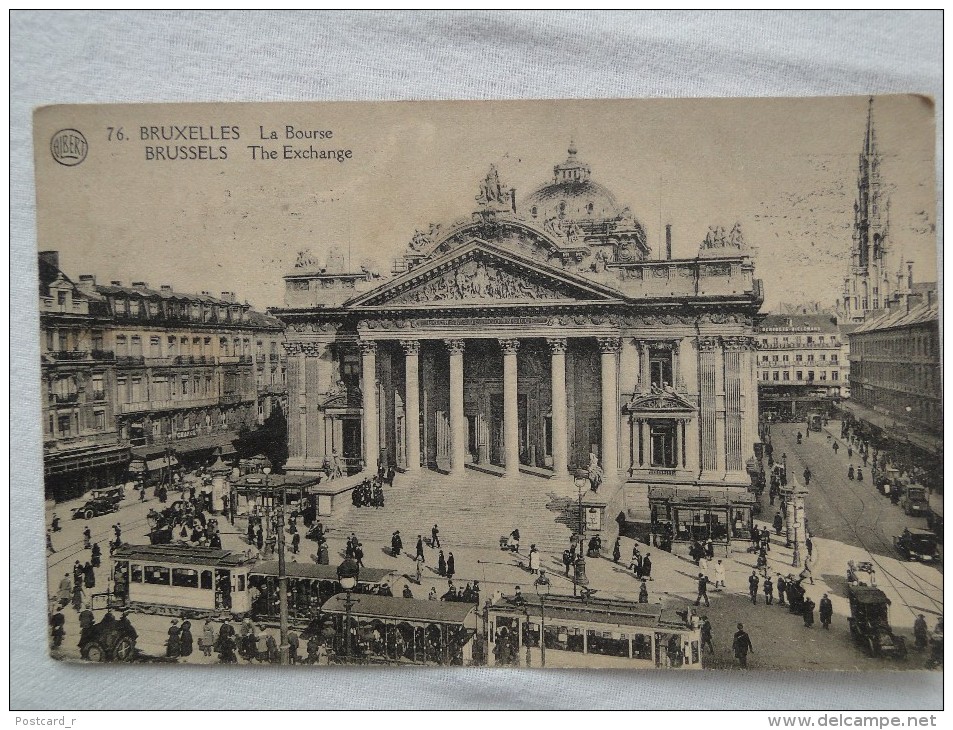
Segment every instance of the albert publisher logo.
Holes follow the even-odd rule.
[[[50,147],[52,156],[55,161],[65,166],[76,166],[83,162],[87,155],[88,149],[88,144],[86,139],[80,131],[73,129],[63,129],[54,134],[51,140]]]

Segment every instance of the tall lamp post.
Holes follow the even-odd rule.
[[[280,663],[286,665],[290,663],[288,637],[288,591],[284,544],[284,490],[275,490],[268,485],[268,478],[271,471],[271,467],[265,467],[263,471],[265,478],[265,503],[268,508],[266,515],[269,525],[271,521],[271,517],[277,502],[278,518],[277,541],[278,563],[280,639],[279,649]],[[280,498],[275,494],[280,492]]]
[[[344,649],[345,663],[349,663],[351,651],[351,608],[358,602],[352,600],[351,595],[358,583],[360,568],[357,562],[351,558],[346,558],[337,569],[338,581],[345,593],[345,621],[344,632],[345,636]]]
[[[589,584],[586,574],[585,547],[585,527],[582,500],[583,488],[590,484],[588,471],[580,469],[575,472],[574,483],[577,488],[578,500],[577,504],[579,523],[578,527],[579,545],[576,562],[574,566],[573,585],[573,595],[577,597],[577,586],[584,586]]]
[[[551,585],[550,581],[543,570],[541,570],[539,576],[535,582],[535,588],[540,600],[541,619],[540,628],[540,640],[541,662],[542,667],[546,667],[545,638],[545,599],[549,594]]]

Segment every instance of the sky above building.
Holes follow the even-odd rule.
[[[74,116],[85,129],[104,129],[110,123],[134,132],[147,123],[237,124],[242,140],[229,143],[228,162],[160,162],[144,160],[142,140],[115,147],[95,140],[83,166],[59,169],[39,162],[46,140],[38,141],[38,248],[60,250],[61,268],[74,278],[92,272],[100,280],[146,280],[153,288],[166,283],[181,291],[233,291],[260,309],[283,304],[283,275],[290,272],[300,250],[310,249],[319,261],[336,245],[354,269],[367,262],[387,277],[394,259],[403,254],[415,230],[466,217],[475,209],[478,186],[492,163],[520,199],[552,179],[552,166],[565,160],[571,137],[593,176],[643,223],[655,257],[664,252],[664,224],[672,224],[674,258],[693,258],[710,225],[730,227],[739,221],[765,287],[766,311],[782,302],[837,301],[849,261],[858,161],[866,126],[867,98],[796,99],[344,104],[136,106],[90,107]],[[883,178],[892,202],[888,262],[899,268],[900,257],[914,261],[916,281],[937,279],[934,105],[921,96],[877,97],[874,114]],[[333,140],[294,142],[319,148],[353,150],[347,161],[253,161],[248,146],[260,142],[260,129],[284,131],[289,124],[298,129],[333,129]]]

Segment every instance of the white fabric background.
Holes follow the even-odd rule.
[[[941,676],[916,673],[877,675],[818,673],[656,673],[459,670],[388,670],[278,671],[268,668],[94,667],[59,664],[47,658],[41,448],[39,424],[35,232],[30,116],[33,107],[55,103],[196,101],[343,100],[817,95],[916,92],[934,94],[942,111],[942,15],[938,12],[880,13],[750,12],[483,12],[233,12],[13,12],[11,19],[12,388],[11,499],[12,512],[11,701],[12,709],[259,708],[591,708],[926,709],[940,707]]]

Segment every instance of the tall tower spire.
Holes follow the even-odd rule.
[[[874,116],[874,97],[869,97],[868,102],[867,118],[862,150],[858,158],[857,192],[854,208],[853,240],[847,282],[842,303],[848,320],[857,322],[862,321],[868,312],[882,307],[889,293],[884,285],[885,258],[888,248],[887,234],[888,228],[889,201],[883,188],[880,169],[881,157],[877,144]]]

